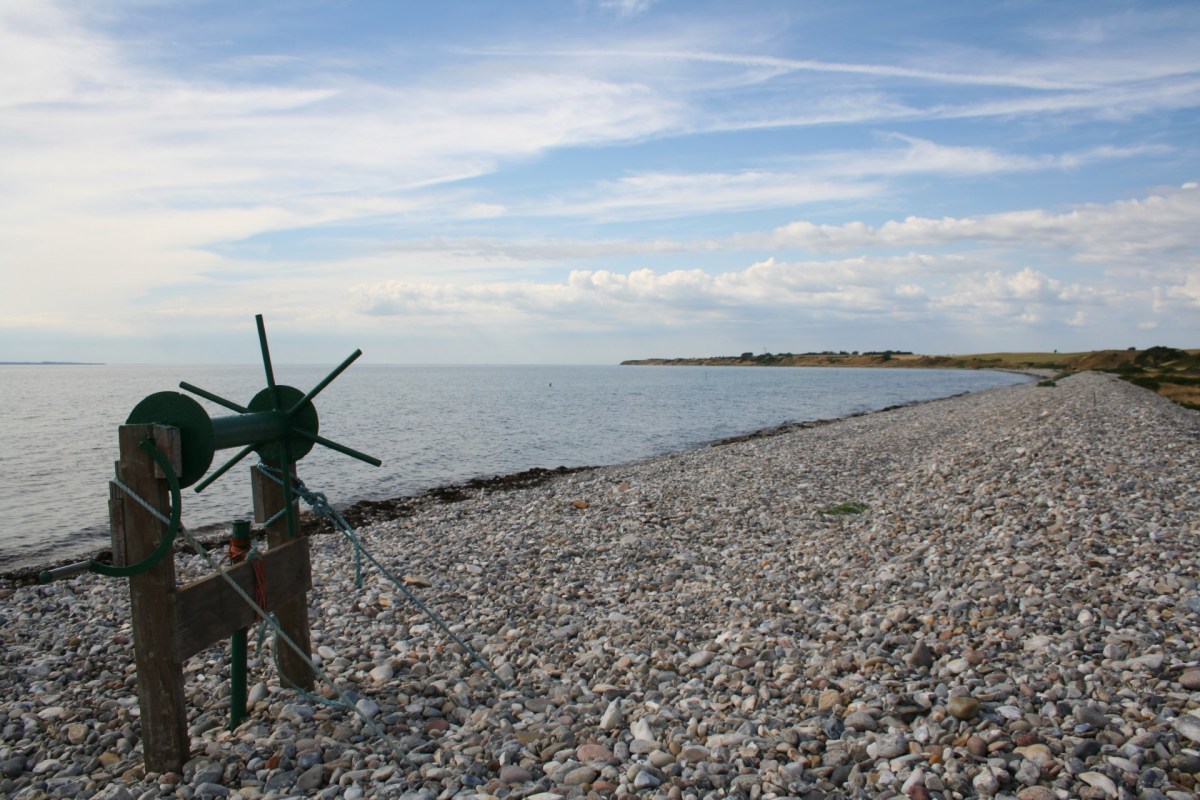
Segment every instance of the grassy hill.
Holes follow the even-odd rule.
[[[1200,410],[1200,349],[1186,350],[1164,347],[1153,347],[1145,350],[1106,350],[1066,353],[1012,352],[954,355],[925,355],[893,351],[858,353],[843,352],[758,354],[744,353],[738,356],[722,356],[702,358],[657,358],[622,361],[624,365],[738,366],[872,367],[900,368],[907,367],[927,367],[978,369],[983,368],[1020,370],[1027,369],[1054,370],[1060,373],[1089,370],[1110,372],[1134,383],[1157,392],[1183,405]]]

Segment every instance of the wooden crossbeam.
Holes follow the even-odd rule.
[[[212,574],[181,587],[176,591],[174,607],[174,653],[177,660],[182,662],[214,643],[230,637],[233,632],[252,626],[256,620],[256,613],[221,574]],[[306,540],[295,540],[272,548],[261,555],[265,582],[267,611],[273,611],[288,604],[298,596],[302,597],[312,588],[309,553]],[[227,569],[226,574],[253,599],[256,595],[254,572],[250,560]],[[281,650],[287,646],[280,643]]]

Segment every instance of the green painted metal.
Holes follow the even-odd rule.
[[[362,353],[358,349],[306,394],[293,387],[276,383],[262,315],[256,315],[256,324],[267,386],[245,406],[185,382],[180,383],[181,388],[237,412],[239,416],[211,419],[213,450],[243,447],[240,452],[195,486],[194,491],[201,492],[252,452],[256,452],[262,461],[278,468],[288,468],[309,453],[315,443],[376,466],[382,465],[380,460],[319,435],[319,419],[312,400],[355,361]],[[289,531],[294,537],[296,530],[290,487],[284,486]]]
[[[167,459],[150,441],[142,443],[167,477],[171,493],[171,511],[166,534],[154,552],[136,565],[112,566],[90,559],[41,572],[38,579],[42,583],[88,571],[112,577],[127,577],[144,571],[169,553],[180,524],[180,488],[195,485],[194,491],[201,492],[253,451],[267,464],[289,473],[293,464],[311,451],[317,444],[379,467],[382,461],[319,435],[319,419],[312,400],[363,354],[358,349],[307,393],[276,382],[262,315],[255,317],[267,386],[244,406],[186,382],[180,382],[180,388],[235,412],[235,416],[213,418],[193,397],[169,390],[149,395],[136,405],[126,420],[126,424],[155,424],[175,427],[181,432],[182,468],[177,476]],[[294,537],[299,533],[290,481],[282,483],[289,536]],[[204,479],[217,450],[241,447],[240,452]]]
[[[318,415],[312,401],[306,401],[304,393],[290,386],[278,385],[261,391],[249,403],[250,416],[266,416],[277,420],[281,428],[280,434],[269,439],[261,438],[256,441],[264,443],[256,447],[256,451],[264,462],[277,467],[300,460],[310,452],[313,446],[312,441],[298,434],[299,430],[315,436],[319,429]],[[278,410],[279,406],[295,408],[290,411]],[[286,444],[286,457],[283,449],[282,444]]]
[[[167,523],[167,529],[160,543],[150,555],[133,565],[121,566],[105,564],[94,559],[79,562],[39,573],[38,582],[42,584],[88,571],[110,577],[127,577],[139,574],[148,570],[170,553],[176,536],[180,528],[181,500],[181,484],[168,459],[155,445],[153,439],[147,439],[140,442],[140,447],[150,455],[162,471],[168,483],[171,500],[171,508]]]
[[[178,392],[164,391],[149,395],[136,405],[126,420],[126,424],[157,424],[170,426],[180,429],[182,448],[182,467],[179,477],[180,486],[186,487],[196,482],[210,467],[216,447],[212,423],[207,412],[195,399]]]
[[[107,565],[92,561],[91,571],[109,577],[127,577],[145,572],[166,556],[171,553],[174,541],[180,527],[181,503],[181,484],[171,465],[169,458],[156,447],[152,439],[146,439],[141,442],[140,447],[150,455],[164,475],[170,491],[171,505],[167,530],[159,544],[151,554],[136,564],[125,566]]]

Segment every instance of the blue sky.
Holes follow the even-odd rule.
[[[99,360],[113,362],[252,362],[258,357],[252,315],[265,314],[277,361],[330,363],[358,346],[376,363],[609,363],[632,357],[887,348],[939,353],[1200,345],[1200,10],[1195,2],[729,2],[626,0],[539,2],[68,2],[0,1],[0,360]]]

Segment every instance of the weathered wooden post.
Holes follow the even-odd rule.
[[[180,526],[181,488],[197,482],[208,470],[217,449],[243,447],[237,455],[194,487],[201,492],[252,451],[281,476],[295,475],[295,465],[316,443],[378,466],[379,460],[319,436],[317,415],[312,400],[362,353],[357,351],[306,394],[275,382],[261,314],[256,319],[268,386],[245,407],[183,382],[180,387],[236,412],[235,416],[212,419],[194,399],[175,392],[161,392],[148,396],[136,406],[119,432],[120,458],[110,493],[113,565],[90,560],[44,572],[38,577],[41,583],[90,570],[110,577],[129,577],[145,766],[152,771],[181,771],[190,747],[183,687],[183,664],[187,659],[216,642],[240,635],[241,643],[231,659],[231,671],[241,699],[231,703],[234,725],[245,708],[245,630],[259,617],[255,605],[275,616],[279,630],[297,649],[277,641],[276,651],[282,676],[293,688],[312,689],[314,678],[308,659],[311,648],[306,595],[312,586],[308,542],[300,534],[291,480],[276,483],[256,468],[252,470],[255,515],[267,528],[268,550],[230,568],[177,587],[172,545]]]
[[[307,654],[311,653],[311,648],[306,593],[298,592],[284,599],[275,611],[277,620],[283,630],[290,630],[292,638],[300,650]],[[252,490],[255,518],[258,523],[267,522],[285,503],[283,487],[263,474],[259,469],[252,470]],[[293,687],[311,691],[314,684],[314,674],[308,662],[288,646],[277,649],[277,662],[282,677]],[[286,518],[279,518],[266,526],[268,546],[272,549],[287,544],[291,539]],[[308,561],[308,541],[301,536],[295,542],[295,546],[304,549],[304,561]],[[310,580],[305,592],[311,587],[311,575]]]
[[[160,558],[144,571],[131,576],[129,585],[136,667],[139,684],[139,703],[146,766],[154,770],[181,769],[189,750],[186,707],[184,701],[182,664],[172,647],[176,590],[174,558]],[[175,468],[180,464],[181,442],[178,428],[151,425],[126,425],[119,428],[120,458],[116,468],[119,480],[165,516],[169,513],[170,488],[166,477],[142,443],[150,440]],[[112,522],[113,549],[124,552],[124,564],[136,564],[149,558],[168,532],[166,525],[114,483],[111,497],[116,510]]]

